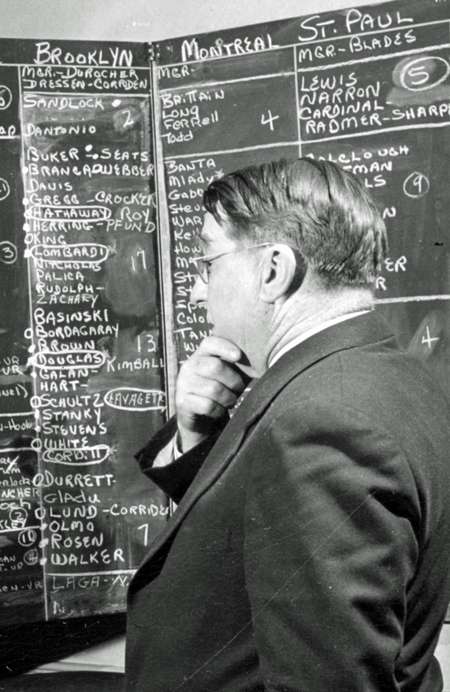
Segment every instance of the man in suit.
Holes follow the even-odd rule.
[[[438,692],[443,688],[439,666],[433,655],[450,595],[450,413],[448,403],[428,372],[400,349],[388,326],[373,311],[373,290],[386,248],[384,225],[373,201],[355,177],[330,163],[301,159],[247,168],[213,182],[205,193],[206,220],[201,235],[202,258],[196,259],[200,275],[192,291],[192,301],[206,304],[213,332],[181,367],[177,384],[177,416],[137,455],[141,466],[179,505],[130,584],[127,644],[128,692],[374,692]],[[249,377],[255,380],[250,391],[229,416]]]

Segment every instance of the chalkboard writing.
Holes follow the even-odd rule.
[[[0,555],[1,584],[0,624],[123,611],[127,584],[151,540],[167,519],[168,508],[165,496],[140,474],[132,455],[163,422],[166,403],[156,260],[157,256],[156,209],[151,118],[150,72],[144,47],[124,44],[104,45],[4,41],[0,46],[0,252],[2,296],[0,311]]]
[[[306,156],[334,161],[357,174],[378,200],[388,228],[390,251],[377,286],[377,300],[387,319],[394,323],[404,345],[430,365],[450,394],[449,361],[449,289],[450,165],[450,90],[449,31],[450,5],[429,0],[400,0],[379,5],[355,8],[162,42],[158,47],[158,95],[161,106],[159,126],[163,150],[173,290],[173,319],[178,361],[186,360],[209,330],[204,310],[189,303],[189,295],[196,277],[192,257],[199,253],[194,240],[202,225],[201,202],[203,188],[218,175],[238,168],[282,157]]]
[[[360,176],[379,203],[388,228],[390,247],[376,290],[380,309],[396,328],[405,347],[428,364],[450,395],[450,261],[448,236],[450,225],[450,3],[431,0],[399,0],[168,41],[155,45],[150,66],[147,45],[7,40],[0,42],[0,459],[0,624],[123,611],[127,582],[170,513],[166,497],[141,475],[132,456],[164,422],[178,364],[190,356],[210,330],[205,311],[189,303],[195,279],[196,237],[203,223],[202,194],[208,183],[228,171],[277,158],[305,156],[334,161]]]

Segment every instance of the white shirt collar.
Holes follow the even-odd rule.
[[[309,330],[300,335],[287,344],[271,359],[269,361],[268,367],[270,367],[282,357],[287,352],[299,344],[325,329],[339,323],[350,319],[370,312],[370,310],[363,310],[361,311],[346,314],[321,323],[320,325]]]

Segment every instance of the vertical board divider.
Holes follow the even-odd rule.
[[[151,107],[153,122],[153,138],[155,150],[155,170],[158,224],[159,239],[158,237],[160,284],[163,321],[162,335],[164,344],[166,383],[167,411],[169,418],[175,414],[175,390],[178,367],[176,349],[174,340],[173,299],[171,275],[170,248],[170,230],[165,181],[164,163],[161,132],[161,112],[158,88],[158,66],[155,58],[158,53],[153,43],[150,56],[151,79]]]

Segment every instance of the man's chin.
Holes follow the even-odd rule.
[[[250,362],[247,356],[240,346],[236,344],[241,350],[242,355],[241,360],[233,364],[244,376],[246,380],[250,381],[256,377],[260,376],[254,368]],[[229,341],[231,340],[228,335],[220,333],[220,331],[213,325],[210,331],[210,335],[213,336],[220,337]]]

